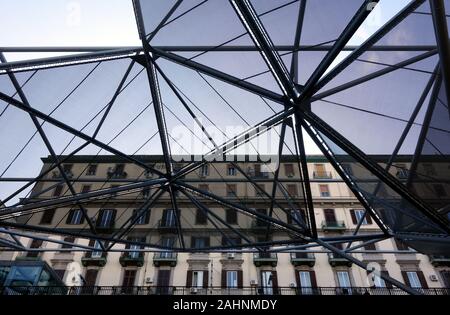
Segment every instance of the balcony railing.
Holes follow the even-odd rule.
[[[346,230],[345,222],[343,221],[328,221],[324,220],[323,222],[322,220],[321,228],[325,231],[342,231]]]
[[[315,258],[314,254],[310,253],[299,252],[297,253],[291,253],[291,262],[294,266],[298,266],[305,265],[312,267],[315,265]]]
[[[158,267],[164,265],[175,267],[177,263],[177,253],[175,252],[158,252],[154,254],[153,259],[153,263],[155,267]]]
[[[143,253],[136,252],[129,252],[122,254],[121,257],[120,256],[119,261],[122,267],[133,266],[142,267],[144,264],[144,260]]]
[[[277,266],[278,258],[276,253],[266,252],[262,252],[260,253],[254,253],[253,260],[256,267],[258,267],[264,265],[270,265],[274,267],[276,267]]]
[[[333,253],[328,253],[328,259],[329,263],[332,267],[341,266],[346,266],[350,267],[352,266],[352,262],[351,262],[347,259],[337,254]]]
[[[433,255],[435,256],[429,256],[430,261],[433,266],[435,267],[446,266],[450,266],[450,256],[439,256]]]
[[[165,286],[133,286],[129,287],[119,286],[84,286],[80,287],[50,286],[8,286],[6,287],[0,287],[0,295],[254,295],[267,294],[268,290],[257,286],[252,287],[234,288],[211,287],[205,288],[196,288]],[[408,293],[398,288],[349,287],[345,288],[333,287],[316,287],[312,288],[288,287],[279,287],[271,290],[275,295],[408,295]],[[430,289],[415,289],[424,295],[450,295],[450,288],[434,288]]]
[[[91,266],[96,266],[101,267],[105,266],[107,261],[106,257],[102,256],[98,257],[94,257],[90,256],[92,257],[85,257],[81,258],[81,262],[84,267]]]
[[[313,174],[313,178],[316,179],[331,179],[332,177],[332,176],[331,172],[322,171],[320,172],[314,171]]]

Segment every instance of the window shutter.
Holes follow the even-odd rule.
[[[144,219],[145,224],[148,224],[149,222],[151,211],[149,208],[145,213],[145,221]]]
[[[69,212],[66,220],[66,224],[70,224],[70,223],[72,220],[74,213],[74,211],[73,210],[69,210]]]
[[[209,247],[210,245],[210,239],[211,238],[207,237],[205,239],[205,247]]]
[[[243,272],[242,270],[238,270],[237,273],[237,284],[238,288],[243,288]]]
[[[355,213],[355,210],[351,209],[350,212],[353,224],[357,224],[358,223],[357,220]]]
[[[313,288],[317,288],[317,283],[316,278],[315,271],[309,271],[310,275],[311,285]]]
[[[207,288],[208,286],[208,271],[203,271],[203,288]]]
[[[227,286],[227,272],[226,270],[222,270],[221,279],[221,286],[222,288],[226,288]]]
[[[391,283],[387,281],[385,281],[386,286],[387,288],[391,288],[393,287]],[[381,275],[388,276],[389,276],[389,275],[388,271],[381,271]]]
[[[112,209],[111,224],[111,225],[109,226],[114,227],[115,223],[115,220],[117,211],[115,208],[113,211]]]
[[[294,270],[295,274],[296,283],[298,288],[301,288],[301,283],[300,279],[299,270]]]
[[[102,210],[99,210],[98,215],[97,214],[96,226],[100,226],[102,219],[102,218],[104,214],[104,209],[100,209]]]
[[[89,246],[92,247],[95,245],[95,240],[92,240],[92,238],[89,242]],[[90,258],[92,256],[92,252],[90,250],[88,253],[87,251],[85,257],[88,258]]]
[[[422,271],[416,271],[417,274],[420,282],[423,289],[427,289],[428,287],[426,280]]]
[[[272,271],[272,278],[273,290],[274,294],[278,294],[278,286],[277,271],[273,270],[275,271]]]
[[[186,283],[186,287],[189,288],[192,286],[192,280],[193,272],[192,270],[188,270],[187,273]]]
[[[409,286],[411,286],[411,285],[408,278],[407,273],[406,271],[401,271],[402,276],[404,280],[404,283]]]
[[[369,213],[370,212],[366,212],[366,219],[368,224],[372,224],[372,219]]]
[[[81,215],[80,224],[83,224],[85,220],[85,216],[83,214]]]

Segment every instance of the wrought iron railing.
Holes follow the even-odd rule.
[[[80,287],[42,286],[9,286],[5,287],[0,287],[0,295],[408,295],[408,293],[398,288],[346,287],[348,288],[329,287],[281,287],[273,288],[253,286],[254,287],[232,288],[213,287],[203,288],[181,287],[168,286],[166,287],[158,286],[135,286],[131,287],[117,286],[84,286]],[[424,295],[450,295],[450,288],[431,288],[425,289],[415,288],[418,292]]]

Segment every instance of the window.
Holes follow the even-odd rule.
[[[226,187],[226,193],[227,197],[236,197],[236,194],[237,188],[235,184],[227,184]]]
[[[407,277],[408,279],[409,285],[413,288],[422,288],[422,287],[421,283],[417,274],[417,272],[406,272]]]
[[[363,220],[361,224],[363,225],[367,225],[372,223],[371,219],[369,215],[365,213],[365,210],[359,209],[354,209],[356,210],[351,209],[350,212],[352,219],[353,224],[355,224],[355,225],[359,223],[362,218]]]
[[[41,247],[44,241],[35,239],[31,241],[30,248],[33,249],[37,249]],[[37,257],[39,256],[39,252],[35,251],[28,251],[26,255],[28,257]]]
[[[223,235],[222,240],[222,246],[227,246],[240,245],[241,243],[241,239],[238,237],[233,237],[229,236],[225,237]]]
[[[424,171],[427,176],[432,176],[436,175],[436,172],[434,166],[432,164],[424,163],[423,166]]]
[[[71,211],[70,209],[66,222],[66,224],[72,225],[76,225],[81,224],[84,222],[84,217],[82,212],[81,209],[72,209]]]
[[[375,243],[372,243],[364,245],[364,249],[367,250],[376,250],[376,245]]]
[[[295,175],[294,170],[293,164],[284,164],[285,172],[286,176],[289,177],[293,177]]]
[[[342,167],[345,173],[349,176],[353,176],[353,170],[351,165],[349,164],[341,164]]]
[[[98,218],[96,223],[97,227],[104,228],[109,228],[114,226],[115,216],[116,210],[112,209],[101,209],[99,213]]]
[[[143,212],[145,213],[140,212],[140,215],[135,224],[138,225],[143,225],[148,224],[149,220],[150,214],[149,210],[147,210]],[[140,209],[134,209],[133,212],[133,218],[137,218],[136,217]]]
[[[294,209],[296,210],[290,210],[288,215],[287,213],[287,222],[290,224],[294,223],[295,224],[299,224],[296,222],[303,222],[303,213],[298,209]]]
[[[399,164],[397,165],[396,166],[397,170],[396,175],[399,179],[407,179],[409,174],[409,173],[408,169],[407,169],[405,164]]]
[[[95,239],[94,244],[94,248],[97,249],[91,252],[91,257],[94,258],[101,258],[102,256],[101,245],[98,240],[97,242]]]
[[[447,196],[446,190],[445,189],[443,185],[441,184],[434,184],[433,186],[435,193],[437,196],[438,197],[443,197]]]
[[[133,290],[132,290],[135,283],[136,275],[137,271],[135,270],[125,270],[124,273],[122,284],[122,290],[121,288],[122,293],[131,294]]]
[[[148,198],[150,195],[150,188],[146,187],[141,190],[141,194],[143,198]]]
[[[401,251],[408,251],[410,250],[408,246],[403,242],[399,240],[395,239],[395,243],[398,250]]]
[[[301,288],[301,293],[307,295],[309,295],[313,293],[312,290],[313,284],[312,286],[311,272],[309,271],[299,271],[299,285]]]
[[[207,223],[207,213],[199,209],[197,209],[196,212],[196,217],[195,215],[196,220],[196,224],[202,225],[206,225]]]
[[[387,287],[386,284],[386,282],[378,275],[374,274],[373,283],[376,288],[383,288]],[[383,271],[382,272],[383,274]]]
[[[97,277],[98,273],[98,270],[94,269],[90,269],[86,271],[84,285],[87,286],[95,286],[96,284]]]
[[[64,242],[70,243],[73,244],[75,243],[75,237],[69,236],[64,238]],[[60,247],[63,249],[68,249],[73,247],[72,245],[68,244],[64,244]],[[65,252],[67,251],[62,251]]]
[[[200,169],[200,176],[205,177],[209,175],[209,165],[205,164],[206,165],[202,165]]]
[[[236,168],[232,165],[228,165],[227,170],[227,175],[230,176],[236,176]]]
[[[298,195],[297,185],[293,184],[287,184],[287,189],[289,196],[293,197],[297,197]]]
[[[141,256],[141,252],[139,250],[143,248],[139,245],[135,244],[128,244],[127,243],[126,248],[131,250],[126,253],[128,257],[135,259],[139,258]],[[127,240],[134,242],[145,242],[145,238],[143,237],[131,237]]]
[[[90,164],[88,167],[87,172],[86,170],[86,175],[91,176],[92,176],[96,175],[97,167],[97,165],[95,164]]]
[[[266,192],[265,185],[266,184],[258,184],[259,188],[256,188],[255,186],[255,196],[260,197],[265,196],[264,192]]]
[[[226,271],[226,287],[229,288],[237,288],[238,286],[238,272],[236,271]]]
[[[237,211],[235,209],[231,209],[229,208],[225,210],[226,212],[226,222],[230,224],[237,224]]]
[[[168,227],[175,227],[176,224],[175,211],[174,209],[165,209],[163,212],[162,223],[161,221],[161,226]]]
[[[322,178],[322,179],[326,178],[330,178],[331,176],[326,172],[325,165],[323,164],[314,164],[314,166],[315,170],[313,174],[314,178]]]
[[[207,184],[199,184],[199,189],[207,192],[209,191],[209,185]]]
[[[267,226],[269,223],[261,219],[257,218],[256,221],[256,226],[261,227]],[[267,216],[267,209],[256,209],[256,213],[257,212],[260,214]]]
[[[90,191],[91,189],[91,185],[83,185],[81,191],[81,193],[86,193]]]
[[[175,242],[175,238],[173,237],[162,237],[160,241],[161,245],[166,248],[173,248],[173,246]],[[163,251],[165,252],[160,252],[159,255],[160,258],[168,258],[172,257],[172,252],[168,251]]]
[[[201,249],[207,247],[209,247],[209,237],[192,237],[191,242],[192,242],[191,246],[196,249]]]
[[[323,197],[330,197],[330,194],[328,185],[319,185],[320,196]]]
[[[44,225],[51,224],[52,221],[55,213],[56,209],[48,209],[43,212],[40,222],[40,224]]]
[[[60,184],[56,186],[54,190],[53,195],[55,197],[61,196],[62,192],[63,192],[64,186],[63,184]]]
[[[338,284],[340,288],[349,288],[351,287],[351,283],[348,271],[337,271],[336,273],[338,281]]]
[[[204,271],[192,271],[192,287],[197,288],[202,288],[204,283]]]
[[[69,177],[73,176],[72,175],[72,170],[73,164],[63,164],[63,170],[65,174]]]
[[[334,209],[324,209],[324,215],[326,223],[330,225],[331,224],[336,224],[337,222]]]

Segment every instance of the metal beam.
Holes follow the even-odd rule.
[[[440,63],[444,85],[446,93],[447,101],[447,106],[450,106],[450,43],[447,22],[446,14],[445,5],[443,0],[429,0],[434,27],[437,45],[439,53],[440,59]],[[450,115],[450,107],[448,110]]]

